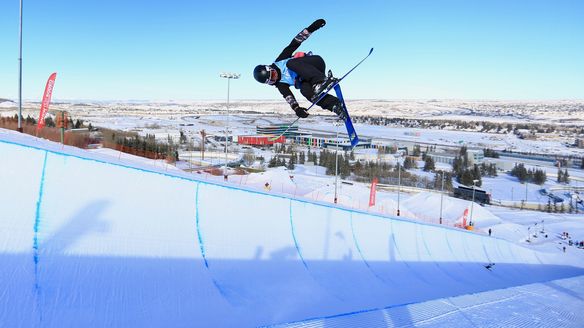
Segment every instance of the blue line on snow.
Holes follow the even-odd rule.
[[[309,270],[307,265],[303,257],[296,238],[294,226],[293,222],[292,207],[292,202],[290,199],[289,212],[290,217],[291,233],[292,237],[298,254],[304,266],[307,270]]]
[[[368,262],[365,258],[363,253],[362,252],[359,244],[355,234],[353,222],[353,216],[351,212],[350,214],[350,223],[353,240],[356,248],[362,260],[365,264],[369,270],[376,278],[382,282],[382,283],[387,284],[387,282],[375,272]]]
[[[220,285],[212,275],[210,271],[208,262],[206,256],[204,244],[202,234],[200,228],[199,204],[199,191],[200,183],[197,183],[196,191],[195,196],[195,204],[196,226],[197,236],[198,238],[201,254],[203,258],[205,266],[209,273],[211,279],[214,285],[222,296],[229,302],[230,301],[227,295],[223,289]]]
[[[38,235],[40,223],[40,212],[41,204],[43,196],[44,189],[44,185],[48,152],[45,152],[42,169],[40,182],[39,193],[36,208],[34,226],[33,250],[34,272],[35,279],[34,283],[34,287],[36,296],[36,300],[37,308],[39,315],[39,322],[42,321],[42,314],[40,310],[40,289],[38,275],[39,251]]]
[[[304,319],[299,321],[295,321],[264,326],[262,327],[274,327],[278,326],[296,324],[300,323],[308,325],[310,321],[324,320],[344,317],[361,314],[368,313],[376,311],[381,311],[415,304],[419,304],[416,302],[409,302],[407,303],[403,303],[381,308],[375,308],[360,310],[344,313],[327,316],[319,317],[315,317]]]
[[[34,232],[33,247],[34,253],[35,273],[36,277],[36,266],[38,263],[38,235],[40,223],[40,209],[43,195],[46,170],[47,158],[49,154],[45,153],[42,169],[41,177],[40,182],[39,194],[36,206],[35,218],[34,223]]]
[[[208,263],[206,258],[204,245],[201,232],[200,233],[199,217],[200,219],[199,212],[199,188],[200,184],[197,184],[196,191],[195,201],[196,215],[196,229],[200,248],[201,254],[204,260],[205,265],[208,269],[209,268]]]

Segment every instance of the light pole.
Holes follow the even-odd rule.
[[[335,123],[336,129],[336,145],[335,158],[335,188],[334,201],[335,205],[337,203],[337,199],[338,177],[338,157],[339,139],[339,135],[338,137],[339,131],[339,124],[338,119]]]
[[[440,208],[440,214],[439,223],[442,224],[442,215],[443,203],[444,185],[444,171],[442,171],[441,188]]]
[[[23,0],[20,0],[20,12],[19,35],[19,89],[19,106],[18,123],[17,132],[23,132],[22,123],[22,32],[23,10]]]
[[[476,181],[477,182],[480,180],[473,180],[473,190],[471,206],[470,216],[470,220],[469,225],[472,226],[473,226],[473,208],[475,196]]]
[[[397,212],[397,216],[400,216],[400,202],[401,184],[401,165],[398,157],[398,193]]]
[[[226,110],[227,122],[225,130],[225,155],[224,176],[224,180],[227,180],[227,167],[228,140],[229,118],[229,106],[230,84],[230,80],[233,79],[238,79],[240,76],[240,74],[234,73],[222,73],[221,72],[220,77],[225,78],[227,78],[228,83],[227,84],[228,88],[227,89],[227,101]]]
[[[527,208],[527,204],[528,190],[528,183],[526,180],[525,185],[525,199],[524,203],[526,208]]]

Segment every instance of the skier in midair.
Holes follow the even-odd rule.
[[[309,26],[298,33],[290,43],[275,60],[271,65],[259,65],[254,68],[254,78],[261,83],[275,86],[295,112],[298,117],[305,118],[309,115],[306,109],[299,105],[289,86],[295,86],[311,102],[315,102],[322,91],[335,82],[335,78],[327,78],[325,72],[326,66],[324,61],[321,56],[300,52],[294,53],[305,40],[314,32],[326,24],[325,19],[318,19]],[[316,104],[323,108],[333,112],[338,115],[341,119],[345,119],[345,113],[338,98],[328,94],[316,103]]]

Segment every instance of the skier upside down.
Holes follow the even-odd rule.
[[[297,34],[287,47],[286,47],[271,65],[259,65],[254,68],[254,78],[261,83],[275,86],[294,111],[298,117],[305,118],[309,115],[306,109],[300,106],[289,87],[294,85],[309,101],[313,102],[318,99],[319,94],[335,81],[335,79],[327,79],[325,72],[326,66],[324,60],[320,56],[302,52],[294,53],[305,40],[314,32],[326,24],[325,19],[318,19],[310,25]],[[342,104],[337,97],[327,94],[315,104],[334,113],[344,120],[345,113],[342,108]]]

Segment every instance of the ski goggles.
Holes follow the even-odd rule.
[[[268,71],[268,77],[265,83],[269,85],[272,85],[276,83],[278,78],[278,74],[276,70],[272,67],[268,65],[265,66],[267,73]]]

